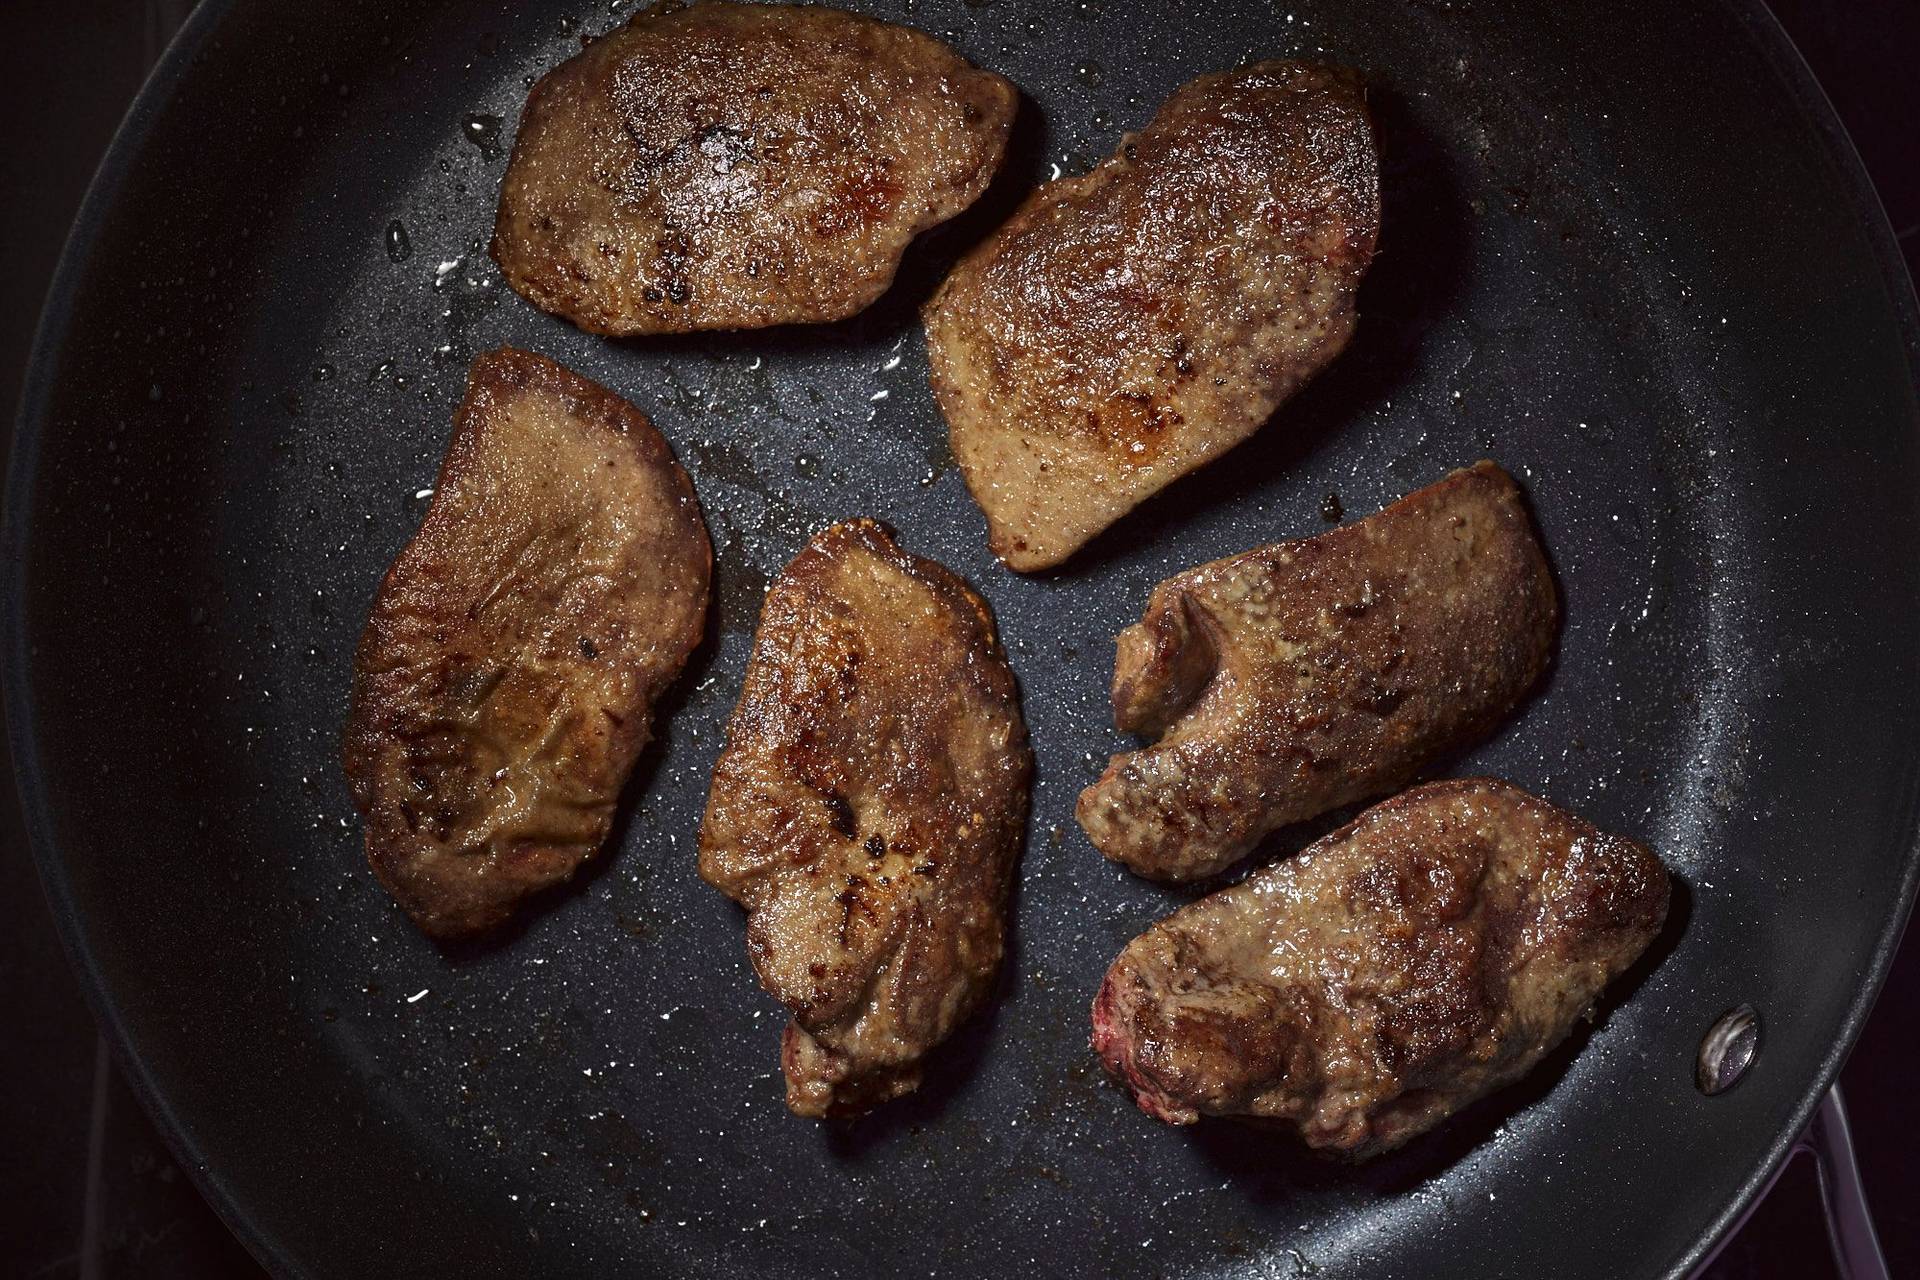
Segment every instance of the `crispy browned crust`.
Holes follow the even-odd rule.
[[[611,392],[539,355],[503,348],[477,357],[426,519],[381,582],[358,651],[343,755],[354,800],[365,821],[367,857],[375,873],[422,930],[439,938],[478,933],[502,924],[526,895],[568,878],[605,840],[620,787],[650,735],[652,705],[681,669],[705,629],[711,548],[690,481],[647,416]]]
[[[1015,685],[984,601],[945,567],[904,552],[881,523],[857,519],[818,533],[775,581],[765,600],[744,684],[713,779],[698,855],[701,877],[746,907],[748,949],[761,981],[794,1015],[781,1047],[789,1108],[809,1117],[860,1111],[918,1087],[921,1058],[970,1014],[988,990],[1002,955],[1005,899],[1023,836],[1032,763]]]
[[[1668,904],[1669,875],[1654,854],[1496,779],[1432,783],[1389,799],[1291,859],[1169,915],[1123,949],[1105,979],[1093,1008],[1093,1049],[1146,1112],[1175,1125],[1218,1114],[1292,1125],[1310,1146],[1358,1159],[1398,1146],[1481,1096],[1523,1076],[1589,1012],[1604,987],[1637,959],[1660,930]]]
[[[1485,460],[1416,492],[1366,519],[1316,537],[1263,547],[1182,572],[1155,587],[1142,620],[1119,635],[1112,693],[1116,728],[1160,736],[1155,746],[1114,756],[1100,779],[1082,793],[1076,815],[1098,849],[1140,874],[1176,881],[1204,877],[1235,863],[1269,831],[1403,786],[1431,761],[1490,733],[1545,672],[1558,624],[1557,593],[1517,485],[1496,464]]]
[[[970,66],[947,46],[920,32],[819,6],[745,5],[705,0],[686,9],[649,9],[542,78],[528,100],[501,193],[492,251],[509,283],[532,303],[597,333],[644,334],[829,321],[856,314],[884,293],[911,238],[963,211],[984,191],[1001,162],[1019,94],[1006,79]]]
[[[992,549],[1008,566],[1024,572],[1058,563],[1146,497],[1251,435],[1294,391],[1344,348],[1354,325],[1353,296],[1373,253],[1379,225],[1377,159],[1360,80],[1348,70],[1286,62],[1268,62],[1199,78],[1174,93],[1145,130],[1090,174],[1046,184],[998,232],[961,262],[925,310],[933,390],[949,425],[953,452],[987,518]]]

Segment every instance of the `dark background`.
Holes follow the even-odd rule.
[[[258,1270],[201,1201],[123,1084],[68,971],[8,797],[0,809],[0,1207],[0,1275],[41,1278],[258,1276]],[[129,101],[190,5],[185,0],[8,0],[7,38],[0,41],[0,133],[0,401],[10,422],[42,296],[84,187]],[[1773,7],[1835,103],[1881,192],[1912,271],[1920,262],[1920,73],[1920,4],[1913,0],[1774,0]],[[1920,939],[1909,940],[1843,1077],[1867,1190],[1893,1276],[1920,1275],[1920,1166],[1910,1147],[1920,1110],[1903,1051],[1920,1042]],[[1708,1273],[1719,1280],[1751,1276],[1831,1277],[1817,1184],[1810,1162],[1799,1158]]]

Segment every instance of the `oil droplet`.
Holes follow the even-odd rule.
[[[1104,110],[1095,112],[1091,119],[1092,127],[1098,130],[1105,130],[1111,128],[1113,121],[1112,116]]]
[[[1096,62],[1087,62],[1076,66],[1074,74],[1076,79],[1088,87],[1098,87],[1104,83],[1104,69]]]
[[[1604,421],[1598,422],[1578,421],[1575,429],[1585,443],[1596,448],[1605,448],[1613,443],[1615,433],[1612,424]]]
[[[1615,540],[1624,547],[1629,548],[1639,547],[1645,540],[1644,522],[1638,512],[1631,507],[1609,516],[1609,528]]]
[[[822,461],[820,457],[809,454],[801,454],[796,457],[794,463],[796,472],[803,477],[811,479],[820,476]]]
[[[1344,517],[1344,506],[1337,492],[1329,491],[1324,498],[1321,508],[1321,514],[1324,521],[1331,524],[1339,524]]]
[[[1100,0],[1077,0],[1074,11],[1077,17],[1088,20],[1096,19],[1104,15],[1104,6]]]
[[[331,364],[322,363],[313,370],[313,381],[318,382],[328,382],[336,375],[336,369]]]
[[[403,223],[397,219],[389,223],[386,229],[385,242],[387,255],[392,262],[399,263],[406,261],[411,255],[412,249],[409,235]]]
[[[407,493],[403,501],[403,507],[410,514],[417,517],[424,517],[435,491],[431,488],[420,488]]]
[[[490,160],[497,158],[500,152],[499,135],[503,122],[502,117],[476,113],[467,117],[463,124],[463,135],[481,151],[484,157]]]

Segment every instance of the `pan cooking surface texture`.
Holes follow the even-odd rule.
[[[894,290],[859,319],[819,328],[624,342],[585,335],[514,298],[484,253],[507,146],[532,81],[633,9],[568,3],[206,7],[110,161],[55,299],[14,476],[13,727],[57,909],[144,1088],[243,1237],[289,1275],[1642,1275],[1684,1265],[1777,1152],[1852,1028],[1912,876],[1917,469],[1906,286],[1888,284],[1879,214],[1768,19],[1711,5],[1533,6],[1226,0],[851,4],[938,33],[1027,92],[1006,172],[975,210],[914,246]],[[1075,795],[1125,743],[1108,724],[1112,639],[1172,570],[1320,528],[1329,493],[1354,517],[1487,455],[1527,488],[1564,596],[1566,631],[1544,690],[1493,740],[1442,771],[1497,774],[1659,850],[1678,878],[1672,925],[1591,1028],[1526,1081],[1395,1155],[1355,1169],[1311,1159],[1289,1139],[1224,1124],[1162,1128],[1104,1083],[1086,1044],[1088,1003],[1118,947],[1192,894],[1139,881],[1099,858],[1071,820]],[[1041,178],[1085,169],[1195,74],[1272,55],[1341,61],[1366,71],[1383,155],[1383,234],[1351,348],[1253,441],[1141,509],[1057,572],[1020,578],[994,564],[930,398],[916,310],[948,265]],[[499,944],[436,950],[372,882],[337,758],[353,646],[380,575],[422,516],[471,356],[505,342],[551,354],[649,412],[693,476],[718,550],[714,620],[635,775],[606,857]],[[694,876],[694,836],[764,586],[816,528],[856,514],[881,517],[988,597],[1021,684],[1039,767],[999,997],[934,1058],[923,1090],[852,1125],[818,1125],[785,1113],[776,1058],[783,1013],[753,982],[738,910]],[[1693,1088],[1694,1048],[1716,1015],[1745,1000],[1761,1008],[1767,1038],[1751,1078],[1715,1100]],[[1297,848],[1325,825],[1271,842],[1263,860]]]

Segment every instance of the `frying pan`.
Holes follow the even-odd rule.
[[[56,917],[130,1077],[221,1214],[281,1276],[672,1275],[1611,1276],[1685,1273],[1765,1182],[1835,1074],[1880,982],[1915,888],[1920,500],[1914,299],[1856,158],[1806,71],[1759,4],[1627,0],[1583,6],[1229,0],[918,3],[885,7],[1015,79],[1027,93],[1007,172],[977,210],[915,247],[895,288],[863,317],[821,328],[616,343],[581,334],[506,293],[483,253],[506,143],[530,80],[628,13],[623,5],[208,1],[158,69],[102,168],[62,263],[36,353],[9,484],[6,690],[21,796]],[[1163,1129],[1102,1083],[1085,1046],[1087,1004],[1112,953],[1184,895],[1131,878],[1097,857],[1070,820],[1073,796],[1120,743],[1106,721],[1111,638],[1170,570],[1319,526],[1327,493],[1358,514],[1486,454],[1526,484],[1565,593],[1566,633],[1546,686],[1501,735],[1442,771],[1497,773],[1660,850],[1680,881],[1671,928],[1585,1031],[1530,1078],[1392,1157],[1351,1169],[1230,1123]],[[1292,55],[1365,68],[1384,154],[1384,233],[1352,348],[1253,442],[1143,508],[1056,574],[1019,578],[993,564],[929,398],[914,307],[1036,179],[1089,164],[1190,76],[1248,57]],[[719,550],[714,625],[637,772],[607,857],[496,944],[441,950],[416,935],[368,877],[336,756],[353,643],[381,571],[418,522],[472,353],[508,341],[548,353],[628,395],[655,417],[694,476]],[[774,1061],[781,1013],[752,983],[737,911],[693,876],[693,835],[763,584],[820,524],[877,514],[990,598],[1020,679],[1040,765],[1008,965],[994,1004],[941,1052],[921,1093],[854,1124],[823,1126],[785,1115]],[[1759,1059],[1737,1088],[1708,1098],[1693,1085],[1696,1046],[1719,1013],[1744,1002],[1764,1020]]]

